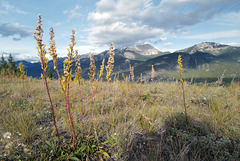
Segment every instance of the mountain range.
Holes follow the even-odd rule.
[[[224,68],[223,66],[225,65],[226,69],[231,69],[229,75],[235,75],[239,74],[237,69],[235,70],[230,68],[236,68],[240,62],[240,47],[231,46],[213,42],[202,42],[204,43],[197,44],[188,48],[176,51],[172,53],[168,52],[162,52],[157,49],[149,44],[145,44],[136,46],[128,47],[121,49],[114,49],[115,56],[114,57],[115,61],[113,74],[120,74],[122,73],[129,74],[129,66],[134,67],[134,72],[136,76],[136,79],[138,79],[141,73],[146,80],[150,79],[151,72],[153,64],[154,67],[156,78],[160,79],[164,77],[173,77],[176,75],[163,76],[162,73],[172,73],[176,72],[178,67],[177,58],[179,54],[182,55],[183,68],[184,68],[187,77],[191,77],[187,72],[195,70],[195,77],[200,77],[196,73],[205,72],[207,71],[202,67],[206,65],[209,69],[207,75],[209,75],[209,71],[213,73],[213,77],[217,77],[216,72],[217,71]],[[40,77],[42,71],[41,68],[40,62],[36,63],[31,63],[26,61],[22,61],[25,69],[28,76]],[[82,76],[84,79],[88,79],[89,66],[90,60],[90,54],[79,55],[82,71]],[[108,51],[104,51],[99,54],[95,54],[94,58],[97,71],[98,71],[104,57],[107,60],[109,56]],[[58,67],[61,71],[63,67],[63,60],[67,58],[58,58]],[[49,61],[48,67],[53,71],[53,62]],[[73,64],[73,71],[75,70],[75,66]],[[20,61],[16,62],[17,66]],[[105,61],[105,65],[107,65],[107,61]],[[220,73],[223,71],[219,71]]]

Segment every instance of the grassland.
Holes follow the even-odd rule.
[[[43,73],[40,80],[25,77],[24,68],[20,67],[21,77],[17,78],[13,76],[0,76],[0,134],[1,138],[0,147],[0,160],[110,160],[148,160],[240,160],[240,110],[239,106],[240,92],[240,85],[232,81],[229,86],[222,86],[223,74],[217,83],[212,85],[204,84],[199,85],[193,84],[188,84],[182,80],[182,62],[179,54],[178,61],[181,78],[181,82],[159,82],[153,81],[155,76],[153,66],[151,77],[152,82],[134,82],[134,69],[130,67],[130,77],[123,77],[124,82],[112,77],[114,62],[113,42],[109,49],[109,56],[106,67],[103,59],[98,76],[93,55],[90,56],[89,75],[90,80],[81,80],[81,69],[77,52],[74,48],[76,42],[73,29],[71,35],[71,42],[68,49],[68,57],[64,62],[64,75],[60,76],[57,67],[57,58],[53,28],[50,29],[49,51],[54,63],[54,68],[58,75],[58,80],[48,80],[46,75],[48,64],[45,46],[42,42],[43,33],[41,15],[38,15],[38,24],[34,32],[37,43],[38,56],[40,57]],[[75,78],[72,82],[72,67],[75,55],[76,65]],[[106,79],[101,77],[106,69]]]
[[[96,124],[98,119],[102,117],[97,134],[98,142],[95,144],[105,150],[101,153],[94,153],[86,152],[82,160],[131,160],[239,160],[240,156],[240,108],[239,104],[240,98],[240,85],[234,82],[229,86],[211,86],[206,84],[198,85],[192,85],[185,83],[185,93],[188,116],[184,115],[184,110],[182,96],[182,91],[180,82],[150,82],[142,84],[131,82],[127,83],[123,81],[121,84],[115,79],[109,83],[108,97],[106,99],[106,106],[101,116],[101,110],[104,103],[104,97],[106,89],[106,82],[101,82],[94,97],[94,113],[93,124]],[[0,160],[64,160],[60,158],[54,158],[58,146],[51,114],[51,107],[46,92],[43,80],[39,80],[28,78],[25,79],[24,88],[21,80],[16,78],[10,78],[0,77],[0,134],[1,138],[0,147]],[[78,87],[72,80],[71,84],[70,103],[77,136],[82,135],[87,136],[92,117],[91,81],[81,80],[82,98],[79,97],[79,92]],[[58,80],[49,80],[49,89],[55,111],[56,120],[62,143],[71,144],[71,132],[69,129],[69,125],[66,120],[66,105],[64,101],[64,97],[58,84]],[[71,148],[68,152],[63,153],[70,161],[72,156],[76,153]],[[81,99],[83,103],[83,117],[81,117]],[[184,121],[187,116],[189,120],[189,124]],[[12,135],[5,136],[8,131]],[[49,143],[53,149],[49,150]],[[80,130],[83,124],[83,132]]]

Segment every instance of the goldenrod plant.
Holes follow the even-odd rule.
[[[82,123],[82,134],[81,141],[79,141],[76,135],[74,123],[70,105],[70,86],[72,78],[72,68],[74,55],[76,60],[76,79],[78,80],[79,86],[80,97],[81,105],[81,113],[82,121],[84,116],[83,111],[83,103],[81,99],[81,90],[80,83],[81,75],[80,77],[81,72],[80,61],[78,57],[78,51],[73,50],[76,43],[75,36],[75,32],[76,31],[72,30],[71,37],[71,42],[68,49],[68,58],[64,60],[63,68],[64,72],[64,76],[60,77],[57,67],[57,57],[54,37],[55,37],[54,33],[53,28],[50,28],[50,40],[48,49],[52,58],[53,58],[54,68],[57,72],[59,79],[62,91],[64,95],[66,106],[67,122],[69,122],[72,134],[73,144],[73,149],[81,147],[83,143],[92,144],[96,147],[91,150],[86,148],[86,152],[89,153],[89,150],[94,153],[99,153],[100,150],[103,153],[107,154],[104,149],[99,147],[93,144],[98,144],[97,140],[93,140],[91,136],[84,138],[83,129],[83,120]],[[49,91],[48,82],[46,78],[46,74],[48,63],[48,58],[46,58],[46,53],[45,46],[42,42],[43,31],[41,27],[42,23],[41,19],[41,15],[38,15],[39,19],[38,24],[34,33],[36,36],[33,37],[37,40],[38,55],[41,59],[41,66],[43,70],[43,74],[41,76],[45,81],[46,86],[49,99],[51,104],[52,110],[52,114],[56,131],[57,133],[59,143],[60,139],[58,131],[55,120],[54,110],[52,102]],[[93,113],[94,109],[94,91],[96,88],[95,86],[94,88],[95,66],[93,55],[91,56],[90,73],[89,75],[91,80],[92,85],[92,89]],[[100,79],[103,73],[104,65],[104,60],[101,67],[99,79]],[[111,68],[109,66],[107,75],[110,77],[113,65],[110,64]],[[52,149],[52,146],[50,142],[46,140],[46,144],[51,147],[51,151],[57,149]],[[111,54],[109,60],[111,63],[113,59]],[[92,122],[88,129],[91,129],[93,122]],[[63,152],[60,146],[60,152],[63,153]],[[96,132],[97,125],[95,125],[95,130]],[[92,121],[94,117],[92,112]],[[98,154],[98,155],[101,160],[101,156]],[[84,153],[80,155],[84,155]]]
[[[155,65],[152,65],[152,69],[151,78],[152,83],[154,80],[155,73],[154,66]]]
[[[182,66],[183,68],[182,64],[182,60],[181,55],[178,56],[178,60],[179,68],[178,66],[180,73],[180,78],[182,90],[183,102],[184,109],[185,111],[186,119],[186,123],[188,123],[188,119],[187,116],[188,118],[187,114],[187,110],[185,98],[185,93],[184,86],[183,75],[182,70],[183,70]]]
[[[107,76],[106,74],[107,83],[105,92],[104,101],[103,107],[102,107],[99,119],[95,127],[95,135],[98,127],[98,125],[101,120],[103,113],[104,109],[106,106],[106,101],[108,93],[109,88],[109,84],[111,80],[111,74],[113,70],[114,64],[114,49],[113,51],[114,46],[112,42],[110,45],[109,52],[110,56],[109,56],[107,64],[109,65],[106,66]],[[104,60],[101,67],[103,68]],[[100,73],[101,75],[101,71],[100,69]]]
[[[90,57],[90,62],[89,69],[90,73],[88,73],[90,79],[91,85],[91,92],[92,108],[92,117],[88,132],[88,135],[90,135],[91,129],[93,125],[94,113],[94,92],[95,88],[94,84],[95,72],[96,67],[95,65],[94,56],[92,53]]]
[[[61,88],[64,95],[66,106],[66,113],[68,122],[73,135],[73,139],[75,140],[75,131],[73,127],[74,127],[73,122],[70,117],[71,110],[70,110],[69,99],[68,95],[70,95],[66,92],[70,92],[66,90],[67,82],[69,79],[67,73],[69,73],[67,69],[65,68],[64,69],[66,70],[63,77],[60,76],[57,66],[57,55],[56,50],[54,37],[55,37],[53,28],[50,28],[50,34],[49,32],[50,38],[49,45],[50,47],[48,49],[53,60],[54,65],[54,69],[57,73]],[[75,40],[74,34],[72,34],[72,39],[71,37],[72,45],[70,47],[71,50],[73,50],[73,48]],[[71,55],[70,53],[67,55]],[[72,60],[70,61],[72,64]],[[68,63],[68,60],[64,60],[67,61]],[[74,32],[73,30],[72,32]],[[72,59],[72,57],[70,58]],[[65,63],[64,66],[65,67]],[[68,112],[70,111],[70,113]]]
[[[19,63],[20,79],[22,79],[23,87],[23,91],[25,94],[25,88],[24,83],[25,75],[24,66],[23,68],[24,64],[23,66],[22,62]]]
[[[47,75],[48,59],[46,56],[46,53],[45,46],[42,42],[43,33],[42,24],[41,16],[39,13],[38,18],[38,23],[34,32],[35,36],[33,37],[36,39],[37,43],[38,56],[40,57],[41,67],[43,71],[43,74],[41,74],[41,78],[44,80],[47,91],[48,97],[51,105],[52,115],[53,120],[56,131],[58,137],[59,143],[60,141],[60,137],[58,131],[57,125],[56,125],[54,109],[51,97],[49,92],[49,88],[47,79]]]
[[[102,60],[102,65],[100,66],[100,70],[98,78],[98,82],[94,92],[96,92],[101,82],[101,77],[102,79],[103,72],[105,68],[105,64],[103,63],[105,63],[105,59]]]
[[[75,143],[76,135],[75,128],[74,126],[72,114],[69,100],[70,98],[70,83],[72,79],[72,68],[71,70],[73,63],[73,58],[75,55],[76,51],[74,51],[74,46],[76,45],[75,34],[74,36],[75,32],[76,31],[72,30],[71,37],[71,43],[69,44],[68,53],[68,58],[64,60],[63,68],[64,72],[62,79],[63,92],[65,96],[66,106],[67,117],[70,122],[69,124],[70,124],[72,132],[72,135],[74,143]]]
[[[75,73],[75,79],[78,83],[80,100],[81,104],[81,124],[82,138],[82,140],[84,136],[83,129],[84,127],[83,126],[84,122],[83,124],[83,115],[84,117],[83,108],[83,100],[82,96],[81,83],[81,74],[82,70],[80,64],[80,60],[78,55],[78,51],[76,51],[75,60],[76,61],[75,64],[76,68]]]

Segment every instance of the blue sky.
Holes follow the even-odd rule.
[[[33,32],[38,20],[37,15],[41,13],[43,22],[44,38],[43,42],[48,46],[49,38],[49,31],[50,27],[54,27],[57,52],[60,57],[67,55],[67,48],[70,41],[70,35],[73,28],[76,32],[76,38],[77,44],[75,49],[78,49],[80,54],[92,52],[97,53],[108,49],[111,42],[115,43],[115,48],[121,48],[140,44],[149,43],[157,48],[161,51],[173,51],[185,48],[201,42],[217,42],[236,46],[240,46],[240,0],[131,0],[43,0],[39,1],[33,0],[0,0],[0,54],[7,55],[11,53],[15,60],[38,60],[36,47],[36,43],[33,37]]]

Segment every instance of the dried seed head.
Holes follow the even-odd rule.
[[[71,42],[73,43],[69,44],[69,48],[67,49],[68,51],[68,59],[65,59],[64,62],[64,75],[62,79],[63,79],[63,85],[65,91],[66,89],[67,85],[69,89],[72,73],[72,72],[71,68],[73,64],[73,57],[75,54],[74,49],[73,49],[76,43],[75,38],[74,36],[75,32],[76,31],[72,30],[71,37]]]
[[[72,30],[71,37],[72,47],[76,44],[75,35],[74,36],[75,32],[76,31]]]
[[[49,45],[50,47],[48,49],[53,60],[54,64],[54,68],[56,71],[57,65],[57,55],[56,50],[54,37],[55,37],[53,28],[51,26],[50,30],[50,34],[49,32],[50,38]]]
[[[88,73],[89,77],[91,81],[92,83],[93,81],[95,76],[95,72],[96,66],[95,65],[94,58],[93,54],[91,54],[90,59],[90,66],[89,67],[90,73]]]
[[[132,81],[133,83],[134,81],[134,67],[131,67],[131,63],[129,69],[130,67],[130,73]]]
[[[43,69],[43,73],[46,73],[43,75],[46,75],[47,70],[48,58],[46,58],[46,53],[45,46],[46,45],[42,44],[43,31],[41,27],[42,25],[41,15],[39,13],[38,18],[38,23],[34,32],[35,36],[33,37],[35,38],[37,42],[38,56],[40,57],[41,61],[41,68]]]
[[[111,80],[110,77],[111,74],[114,66],[114,54],[113,47],[113,43],[111,43],[109,50],[110,56],[107,63],[109,65],[106,66],[107,74],[106,76],[107,80]]]

